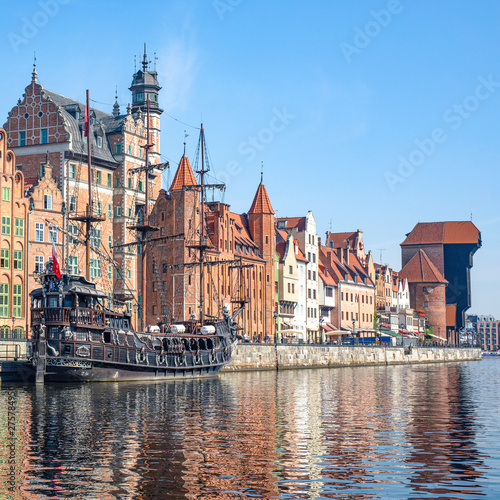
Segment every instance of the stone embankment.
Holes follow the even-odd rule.
[[[481,350],[477,348],[423,347],[347,346],[304,345],[238,344],[233,352],[233,358],[230,364],[223,368],[223,372],[240,371],[267,370],[281,370],[290,369],[380,365],[393,365],[481,360]]]

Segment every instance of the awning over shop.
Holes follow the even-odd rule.
[[[381,327],[380,331],[381,335],[383,334],[399,338],[403,338],[403,335],[401,335],[398,333],[391,331],[393,330],[383,329]]]
[[[331,331],[325,331],[325,335],[328,336],[332,336],[347,335],[351,335],[351,332],[346,331],[342,330],[335,330]]]
[[[321,326],[325,331],[326,332],[328,332],[333,331],[338,329],[331,323],[327,322],[326,322],[324,323],[322,323]]]

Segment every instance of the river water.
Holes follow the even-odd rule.
[[[223,374],[213,379],[150,383],[99,383],[82,385],[10,386],[4,384],[0,390],[0,499],[50,499],[275,498],[416,499],[421,498],[452,499],[500,498],[500,359],[491,358],[478,362],[404,366],[347,368]]]

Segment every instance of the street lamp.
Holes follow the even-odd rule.
[[[274,316],[275,324],[275,344],[279,343],[278,342],[278,312],[279,311],[275,310],[273,316]]]
[[[352,322],[352,326],[353,324],[352,328],[353,344],[354,346],[355,339],[354,341],[355,337],[355,320],[353,317]]]

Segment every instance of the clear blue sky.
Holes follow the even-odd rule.
[[[381,248],[384,262],[400,270],[400,243],[418,221],[472,220],[482,232],[483,246],[473,259],[471,312],[499,315],[498,285],[500,281],[499,244],[500,213],[498,209],[500,102],[500,4],[494,0],[443,2],[428,0],[333,1],[257,0],[156,1],[30,0],[3,4],[0,22],[2,65],[0,84],[0,114],[5,118],[29,82],[35,50],[40,83],[46,88],[83,101],[87,87],[100,108],[110,112],[116,86],[123,111],[130,100],[128,89],[134,69],[134,54],[139,56],[146,41],[150,58],[157,53],[162,108],[180,121],[197,127],[203,118],[214,173],[229,186],[224,199],[237,213],[248,210],[260,178],[260,163],[264,161],[264,181],[278,216],[299,216],[312,209],[318,224],[318,233],[363,229],[365,243],[379,261]],[[181,157],[184,129],[189,133],[187,151],[193,158],[198,130],[162,115],[162,154],[174,163]]]

